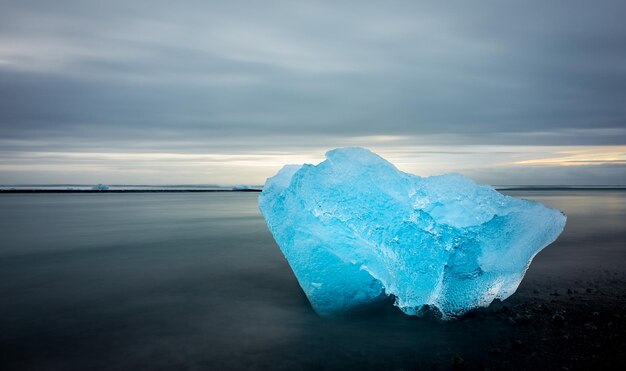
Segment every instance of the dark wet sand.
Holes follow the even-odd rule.
[[[265,369],[298,370],[373,369],[377,370],[452,369],[621,369],[626,349],[626,228],[626,191],[509,191],[514,196],[536,199],[567,212],[567,228],[557,242],[538,254],[516,294],[505,301],[470,313],[459,320],[443,323],[431,318],[408,317],[389,305],[343,318],[327,319],[318,317],[312,310],[256,209],[256,193],[142,194],[25,194],[0,195],[0,299],[0,370],[160,370],[183,369],[196,370]]]
[[[453,355],[450,361],[443,357],[433,364],[444,368],[455,365],[470,369],[621,369],[626,349],[626,279],[624,273],[608,271],[580,274],[579,279],[572,282],[549,278],[540,280],[530,277],[524,281],[514,296],[503,302],[498,302],[484,310],[478,310],[468,314],[459,321],[459,326],[469,325],[471,332],[477,332],[477,341],[481,343],[481,351],[461,352],[456,357],[463,358],[462,363]],[[497,329],[495,333],[488,330],[486,334],[479,335],[483,328]]]

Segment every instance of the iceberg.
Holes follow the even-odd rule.
[[[336,315],[370,305],[392,296],[396,306],[408,315],[422,315],[425,308],[437,308],[443,319],[455,318],[474,308],[487,306],[495,299],[504,300],[515,292],[535,255],[559,236],[565,226],[566,218],[560,211],[548,208],[537,202],[509,197],[485,185],[479,185],[459,174],[421,177],[403,172],[381,157],[364,148],[340,148],[327,152],[325,161],[317,165],[287,165],[267,181],[259,198],[259,208],[270,230],[315,311],[321,315]]]

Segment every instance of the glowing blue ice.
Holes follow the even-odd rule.
[[[505,299],[515,292],[534,256],[543,248],[555,240],[563,230],[566,218],[562,213],[532,201],[517,199],[500,194],[491,187],[478,185],[462,175],[452,174],[423,178],[402,172],[376,154],[361,148],[340,148],[326,153],[327,159],[318,165],[287,166],[267,181],[259,199],[260,208],[269,228],[315,310],[322,315],[340,313],[375,302],[388,295],[395,297],[395,305],[408,314],[418,314],[425,305],[437,307],[446,319],[455,317],[475,307],[487,306],[495,299]]]

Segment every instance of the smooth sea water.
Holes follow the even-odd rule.
[[[445,323],[406,316],[391,306],[345,318],[322,319],[313,312],[259,214],[255,193],[108,193],[99,194],[0,194],[0,369],[69,370],[194,369],[340,369],[358,365],[362,368],[393,369],[409,365],[429,368],[434,357],[482,351],[483,342],[502,329],[491,328],[484,333],[468,322]],[[561,210],[569,217],[562,237],[536,257],[522,285],[549,279],[571,282],[593,271],[624,272],[626,257],[626,191],[574,190],[570,191],[507,191],[512,196],[533,199]]]

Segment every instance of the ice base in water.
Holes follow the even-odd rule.
[[[379,301],[387,295],[393,295],[396,305],[406,314],[418,315],[425,305],[437,307],[444,318],[453,318],[473,308],[487,306],[495,299],[505,299],[515,292],[534,256],[543,248],[555,240],[563,230],[566,219],[562,213],[536,202],[504,196],[489,186],[479,185],[459,174],[421,177],[402,172],[377,155],[363,148],[339,148],[326,153],[326,160],[317,165],[288,165],[267,181],[259,199],[260,209],[270,230],[285,256],[313,307],[319,314],[326,315],[341,313]]]

